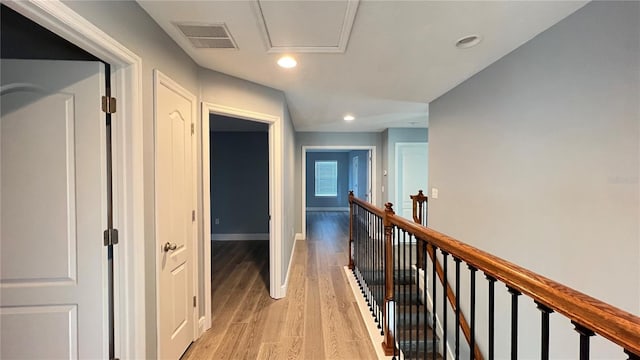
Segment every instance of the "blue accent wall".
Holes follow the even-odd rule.
[[[333,208],[337,207],[348,208],[349,174],[349,152],[312,152],[308,151],[306,157],[306,208]],[[315,197],[315,161],[324,161],[326,160],[334,160],[338,162],[338,172],[337,197]]]
[[[211,226],[213,234],[242,234],[269,233],[269,197],[268,158],[269,154],[268,139],[268,132],[212,132],[210,139],[211,181]],[[219,218],[219,224],[215,224],[215,218]]]

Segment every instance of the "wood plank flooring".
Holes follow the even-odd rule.
[[[272,300],[268,294],[269,249],[267,241],[214,242],[212,248],[212,296],[213,318],[212,328],[193,344],[183,356],[185,360],[208,359],[376,359],[375,353],[342,268],[347,264],[348,214],[343,212],[310,212],[307,216],[307,241],[297,241],[294,254],[286,299]]]

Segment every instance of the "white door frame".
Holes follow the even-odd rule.
[[[368,178],[369,176],[368,184],[371,183],[371,203],[376,205],[376,146],[356,146],[352,145],[332,146],[310,146],[302,145],[302,167],[301,171],[302,175],[302,187],[301,191],[302,195],[302,235],[301,240],[306,240],[306,156],[308,151],[319,150],[370,150],[372,168],[369,171]]]
[[[268,114],[255,112],[213,103],[203,102],[201,113],[201,166],[202,196],[198,196],[202,228],[202,247],[201,251],[204,275],[200,283],[204,282],[204,315],[200,320],[200,332],[205,331],[211,327],[211,238],[211,228],[210,213],[211,207],[210,190],[210,125],[209,120],[210,114],[214,114],[265,123],[269,125],[268,135],[269,139],[269,210],[271,219],[269,223],[269,262],[270,296],[276,299],[284,297],[284,289],[281,284],[282,242],[281,232],[283,221],[282,196],[283,192],[282,169],[282,127],[280,117]]]
[[[142,115],[142,63],[140,58],[111,37],[58,0],[3,1],[2,3],[33,21],[111,65],[112,95],[117,98],[118,104],[117,112],[112,116],[113,162],[114,226],[119,232],[119,243],[114,248],[116,327],[115,334],[116,356],[120,358],[146,358],[145,303],[145,270],[143,182],[143,138]],[[103,261],[106,268],[106,257]]]

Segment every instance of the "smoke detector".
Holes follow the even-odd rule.
[[[238,49],[236,44],[224,23],[218,24],[209,24],[205,25],[201,24],[177,23],[176,26],[195,48],[224,49]]]

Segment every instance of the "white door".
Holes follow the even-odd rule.
[[[354,156],[352,159],[352,184],[353,182],[352,189],[356,197],[361,197],[361,195],[359,191],[359,180],[358,178],[359,172],[358,168],[359,158],[358,156]]]
[[[195,98],[161,73],[156,72],[155,102],[156,118],[156,250],[159,275],[158,284],[158,346],[160,359],[179,359],[194,338],[193,269],[194,231],[195,225],[192,221],[192,210],[195,209],[192,183],[194,178],[192,172],[192,142],[191,125],[193,121]]]
[[[412,220],[412,201],[409,195],[416,195],[420,189],[426,191],[427,187],[428,149],[426,141],[425,143],[396,143],[396,212],[408,219]]]
[[[106,284],[106,249],[103,245],[103,232],[106,228],[105,135],[105,115],[101,111],[101,95],[105,92],[104,65],[98,62],[23,60],[1,60],[0,117],[1,198],[0,267],[0,359],[98,359],[107,357]]]

